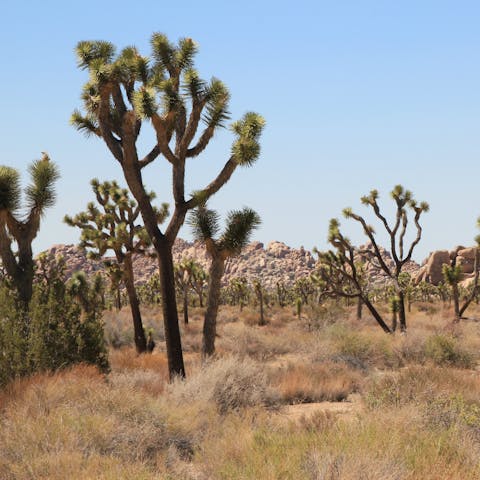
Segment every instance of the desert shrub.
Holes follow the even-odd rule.
[[[391,460],[382,459],[372,454],[365,455],[362,459],[353,456],[346,453],[330,454],[313,449],[306,454],[303,466],[308,479],[315,480],[334,480],[338,479],[349,480],[365,479],[372,480],[403,480],[406,476],[406,469],[401,463]]]
[[[42,270],[42,277],[37,277],[32,298],[28,310],[19,307],[14,294],[6,284],[0,285],[0,384],[4,384],[16,377],[40,371],[60,369],[76,363],[86,363],[96,365],[103,371],[108,371],[109,366],[101,318],[101,303],[90,283],[83,276],[81,290],[69,287],[64,281],[63,276],[64,265],[60,259],[50,259],[49,268]]]
[[[405,363],[413,363],[422,364],[426,361],[425,348],[425,338],[420,336],[417,334],[413,336],[411,335],[405,335],[401,336],[399,341],[397,345],[397,352],[400,359]]]
[[[461,370],[448,369],[437,367],[428,367],[414,366],[405,368],[398,372],[387,373],[372,379],[365,389],[365,400],[368,407],[374,409],[393,406],[399,407],[411,403],[417,405],[427,403],[440,394],[452,395],[461,394],[468,401],[476,401],[480,394],[480,386],[477,375]]]
[[[107,344],[115,349],[119,349],[134,345],[133,331],[132,326],[131,312],[129,308],[123,308],[119,311],[114,310],[108,311],[104,311],[103,315],[104,327],[104,334]],[[146,331],[153,330],[154,334],[154,339],[157,345],[165,341],[163,323],[163,318],[161,311],[158,307],[142,306],[142,318],[144,327]]]
[[[229,351],[234,355],[243,358],[245,355],[259,361],[264,361],[272,359],[277,356],[295,351],[298,346],[295,341],[296,339],[294,335],[273,335],[271,331],[266,331],[264,327],[252,327],[232,324],[224,327],[224,333],[225,339],[222,339],[220,343],[223,349]]]
[[[4,385],[11,379],[28,373],[29,369],[28,360],[26,355],[27,347],[27,339],[26,332],[27,320],[24,316],[22,310],[18,306],[14,292],[4,286],[0,286],[0,386]]]
[[[358,331],[342,323],[338,323],[329,327],[326,331],[327,336],[330,338],[333,344],[333,351],[330,352],[330,358],[337,362],[344,362],[351,366],[364,370],[373,365],[377,365],[382,368],[389,367],[397,367],[400,361],[392,346],[392,339],[379,332],[372,334]]]
[[[466,427],[472,430],[480,440],[480,402],[467,401],[462,394],[440,394],[424,405],[422,411],[422,415],[426,426],[432,428],[450,429],[455,426]]]
[[[94,284],[89,282],[84,274],[77,274],[66,284],[63,279],[61,265],[58,270],[51,274],[48,282],[39,281],[36,285],[29,312],[30,322],[30,328],[28,352],[33,371],[54,370],[74,364],[83,362],[96,365],[103,371],[108,371],[109,367],[101,317],[102,309],[100,297],[96,295]]]
[[[291,365],[286,369],[278,371],[272,375],[272,383],[278,387],[283,401],[287,403],[306,403],[326,401],[341,401],[346,399],[350,393],[357,392],[362,381],[362,377],[358,372],[347,367],[346,365],[327,361],[322,363],[307,365]]]
[[[185,380],[178,379],[169,386],[168,393],[173,400],[182,403],[200,402],[206,404],[214,404],[220,414],[225,414],[231,411],[238,411],[248,407],[258,406],[273,407],[278,401],[278,395],[269,385],[263,367],[252,360],[247,358],[241,360],[235,356],[206,363],[197,373]]]
[[[428,338],[425,345],[425,356],[438,365],[452,366],[462,368],[474,368],[474,361],[472,355],[461,347],[458,341],[454,338],[450,336],[440,334],[436,334]]]

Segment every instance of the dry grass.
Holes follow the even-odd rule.
[[[188,379],[169,385],[160,309],[144,309],[145,325],[155,328],[157,347],[153,355],[136,355],[130,338],[131,323],[128,311],[110,312],[105,316],[110,332],[125,348],[110,350],[111,373],[105,378],[93,368],[81,366],[55,375],[39,375],[11,383],[0,394],[0,479],[183,479],[187,480],[248,479],[406,479],[480,479],[480,373],[478,367],[480,347],[480,323],[469,320],[452,327],[450,312],[439,305],[429,309],[427,305],[414,306],[407,335],[384,335],[368,316],[359,323],[350,310],[305,310],[305,319],[299,322],[291,309],[268,309],[269,324],[260,328],[252,320],[256,312],[227,307],[219,315],[216,359],[202,366],[199,353],[203,309],[191,309],[189,326],[181,325]],[[321,412],[292,424],[270,407],[283,403],[334,401],[345,399],[353,391],[367,407],[347,421],[340,415]],[[480,307],[473,306],[468,316],[479,317]]]
[[[272,375],[272,382],[279,390],[284,403],[309,403],[325,401],[343,401],[352,393],[358,391],[362,382],[362,377],[358,371],[355,371],[345,365],[329,362],[307,365],[302,364],[290,365],[287,369],[277,372]]]
[[[199,403],[205,405],[215,405],[219,413],[224,415],[229,412],[243,410],[248,407],[274,407],[277,402],[278,396],[276,392],[270,388],[268,380],[263,368],[259,364],[248,358],[229,357],[207,363],[198,371],[185,381],[178,380],[168,387],[168,397],[175,403],[182,404]]]

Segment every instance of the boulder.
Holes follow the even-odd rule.
[[[431,283],[437,285],[443,280],[442,267],[444,263],[450,265],[451,260],[450,256],[450,252],[447,250],[439,250],[431,253],[431,254],[425,266],[424,267],[423,280]]]
[[[469,248],[465,248],[458,250],[456,259],[457,265],[460,265],[463,273],[469,274],[474,272],[474,268],[476,251],[476,247]]]

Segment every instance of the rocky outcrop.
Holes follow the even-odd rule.
[[[278,281],[291,285],[300,277],[308,276],[314,269],[316,263],[311,253],[303,248],[297,249],[291,248],[281,242],[274,241],[269,243],[265,249],[261,242],[254,242],[248,245],[240,256],[231,259],[227,262],[224,277],[224,284],[234,277],[245,277],[250,281],[256,278],[261,279],[266,288],[274,288]],[[54,255],[61,254],[66,258],[68,275],[77,270],[82,270],[89,274],[99,271],[103,268],[102,262],[87,259],[83,251],[72,245],[55,245],[48,251]],[[193,243],[179,239],[175,242],[173,250],[174,262],[179,262],[183,259],[190,258],[195,259],[207,270],[210,262],[204,247],[198,242]],[[158,272],[158,264],[154,255],[146,256],[135,256],[133,261],[136,283],[141,284],[147,282],[152,275]]]
[[[432,252],[424,265],[420,269],[417,274],[415,278],[415,282],[419,283],[423,281],[437,285],[443,280],[442,268],[443,264],[450,264],[451,260],[450,253],[448,250],[441,250]]]
[[[442,268],[444,264],[460,266],[463,274],[462,284],[466,284],[470,283],[474,276],[475,264],[476,247],[470,247],[458,246],[449,251],[445,250],[441,250],[432,252],[415,276],[415,282],[418,283],[424,281],[437,285],[443,281],[443,277]]]
[[[362,252],[358,256],[360,260],[364,263],[364,268],[371,283],[380,287],[390,282],[390,279],[381,267],[374,254],[374,247],[370,244],[366,244],[359,247],[359,252]],[[386,249],[381,246],[378,246],[379,251],[386,266],[393,272],[395,269],[395,263],[390,253]],[[403,267],[402,271],[408,273],[413,277],[415,277],[420,267],[415,261],[408,261]]]
[[[307,276],[314,271],[316,262],[311,252],[302,248],[294,249],[279,241],[272,241],[265,246],[260,242],[254,242],[248,245],[240,256],[228,260],[224,277],[224,283],[235,277],[245,277],[250,281],[260,278],[267,289],[275,288],[278,281],[290,287],[297,279]],[[410,273],[416,283],[424,281],[437,285],[443,280],[442,267],[443,263],[450,264],[455,259],[456,264],[461,266],[463,274],[463,283],[473,279],[476,247],[457,246],[450,251],[442,250],[432,252],[421,267],[411,260],[404,266],[403,271]],[[89,275],[104,269],[102,261],[87,259],[83,251],[72,245],[55,245],[50,248],[49,252],[55,255],[60,254],[65,257],[67,265],[67,275],[70,276],[74,271],[83,270]],[[179,239],[175,242],[173,250],[174,262],[179,262],[183,259],[193,258],[207,270],[210,262],[204,246],[197,242],[189,242]],[[365,263],[366,272],[372,284],[382,286],[390,280],[380,267],[373,254],[372,246],[367,244],[359,248],[362,253],[361,258]],[[134,256],[134,268],[137,284],[146,283],[152,275],[158,272],[158,263],[153,253],[149,256]],[[386,264],[393,270],[394,262],[389,252],[382,247],[378,247]]]

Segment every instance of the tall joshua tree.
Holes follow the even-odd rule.
[[[127,189],[123,189],[114,181],[100,183],[96,178],[90,182],[100,209],[92,202],[88,203],[87,210],[76,215],[73,218],[67,215],[64,219],[68,225],[78,227],[82,230],[80,248],[89,249],[89,258],[102,258],[109,249],[114,252],[118,264],[122,272],[123,281],[127,291],[132,315],[134,330],[134,339],[137,352],[142,353],[146,351],[146,340],[140,312],[138,296],[135,288],[132,258],[134,254],[145,254],[147,249],[151,244],[150,239],[143,225],[138,223],[140,210],[135,200],[130,199]],[[162,223],[168,214],[168,204],[163,204],[161,208],[152,207],[157,219],[157,223]],[[153,200],[154,194],[150,192],[149,199]]]
[[[251,166],[260,154],[259,138],[264,125],[262,117],[250,112],[231,126],[235,137],[229,158],[215,178],[188,199],[185,194],[185,172],[187,160],[195,158],[205,150],[218,128],[223,127],[228,117],[229,94],[225,85],[215,78],[208,82],[202,80],[194,67],[194,58],[198,47],[191,38],[183,38],[174,46],[164,34],[156,33],[151,37],[152,59],[140,55],[135,47],[126,47],[117,56],[113,44],[103,41],[82,41],[77,46],[78,66],[89,71],[90,77],[83,90],[82,96],[85,112],[75,111],[71,121],[79,130],[101,137],[121,167],[130,190],[137,201],[147,230],[158,257],[166,343],[170,377],[185,374],[175,293],[172,247],[188,211],[202,204],[225,184],[238,166]],[[143,170],[161,155],[171,167],[174,205],[174,211],[165,230],[161,231],[143,180]],[[152,124],[156,139],[144,158],[138,154],[137,143],[142,126],[147,120]]]
[[[221,281],[225,268],[225,261],[229,258],[239,255],[248,242],[253,230],[260,225],[260,218],[256,212],[248,208],[243,208],[242,210],[229,212],[227,216],[226,227],[220,237],[215,238],[219,232],[219,217],[218,213],[205,207],[198,207],[191,215],[189,222],[192,227],[195,238],[203,242],[211,259],[211,263],[209,271],[209,278],[207,304],[204,320],[202,350],[203,358],[214,355],[215,349],[216,322],[220,300]]]
[[[379,196],[377,190],[372,190],[370,194],[361,198],[362,203],[372,208],[375,215],[380,221],[388,234],[390,242],[390,251],[393,262],[393,266],[388,263],[382,254],[375,238],[375,229],[367,223],[363,217],[353,212],[351,208],[343,209],[344,216],[355,220],[361,225],[365,234],[369,238],[373,251],[367,249],[358,251],[361,258],[370,256],[392,281],[399,302],[398,307],[398,314],[401,331],[406,331],[405,293],[399,280],[400,275],[405,264],[411,260],[413,250],[420,241],[422,232],[422,228],[419,222],[421,215],[429,210],[429,206],[427,202],[416,203],[410,190],[405,190],[400,184],[393,188],[391,195],[396,207],[395,220],[391,225],[381,211],[378,201]],[[412,210],[416,234],[409,247],[405,246],[405,237],[407,233],[408,219],[408,210]]]
[[[51,162],[47,154],[43,153],[42,158],[31,163],[28,169],[31,181],[25,190],[26,200],[26,214],[20,216],[21,200],[20,175],[16,169],[6,166],[0,166],[0,256],[6,272],[11,279],[22,304],[26,308],[31,299],[34,274],[34,264],[32,248],[32,243],[39,231],[42,217],[45,213],[46,209],[54,205],[56,197],[54,185],[59,178],[59,173],[55,164]],[[16,243],[17,253],[12,249],[12,242]]]

